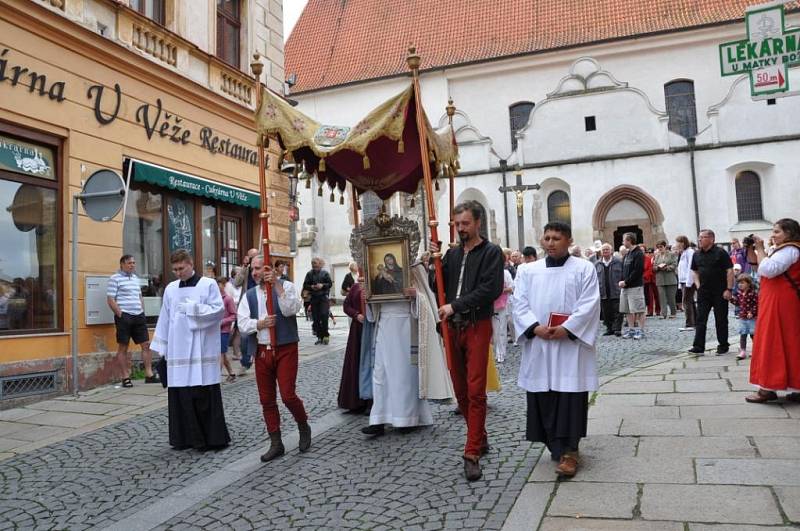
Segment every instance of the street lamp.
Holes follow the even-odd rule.
[[[281,170],[287,177],[289,185],[289,214],[290,246],[290,251],[294,253],[297,249],[296,223],[299,219],[299,210],[297,205],[298,201],[298,192],[297,192],[299,176],[296,163],[286,163],[282,166]],[[305,172],[304,167],[303,163],[303,172]]]

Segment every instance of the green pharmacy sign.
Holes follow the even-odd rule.
[[[751,85],[751,96],[757,96],[787,92],[789,88],[788,67],[800,64],[800,28],[786,29],[784,5],[772,5],[767,7],[755,6],[747,11],[746,16],[747,39],[720,44],[719,49],[722,76],[736,76],[749,73]]]

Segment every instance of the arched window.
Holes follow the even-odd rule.
[[[739,221],[759,220],[763,220],[763,210],[759,175],[752,171],[742,171],[736,175],[735,182],[735,188],[738,218]]]
[[[519,102],[509,106],[510,125],[511,143],[512,151],[516,150],[517,146],[517,142],[516,133],[526,125],[528,121],[535,104],[531,102]]]
[[[668,126],[669,130],[686,138],[694,137],[697,133],[697,123],[694,84],[692,80],[675,80],[664,85],[666,108],[669,118],[669,122]]]
[[[548,222],[552,222],[559,221],[567,224],[571,224],[571,209],[569,196],[565,191],[558,190],[551,193],[547,198],[548,218]]]

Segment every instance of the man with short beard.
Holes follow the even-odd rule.
[[[455,228],[459,236],[460,244],[448,250],[443,259],[443,267],[446,303],[438,309],[440,319],[447,319],[452,350],[448,364],[459,407],[467,424],[467,439],[463,454],[465,475],[467,481],[477,481],[482,475],[479,459],[489,450],[488,438],[485,430],[486,408],[486,390],[488,355],[492,334],[491,318],[494,312],[493,304],[503,291],[503,253],[500,247],[480,237],[480,228],[485,216],[484,208],[476,201],[467,201],[456,205],[453,211]],[[433,254],[439,253],[439,242],[431,242],[430,249]]]

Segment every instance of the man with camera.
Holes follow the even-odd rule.
[[[467,438],[463,455],[465,475],[468,481],[477,481],[482,475],[479,458],[489,450],[488,439],[485,429],[488,351],[492,336],[492,318],[494,301],[499,297],[503,289],[503,253],[500,247],[480,237],[480,228],[484,220],[484,208],[476,201],[466,201],[453,208],[454,224],[460,240],[458,245],[448,250],[443,259],[443,267],[446,303],[438,309],[441,320],[447,319],[452,349],[448,363],[451,377],[460,410],[467,423]],[[431,242],[431,251],[434,255],[440,251],[439,243]]]

